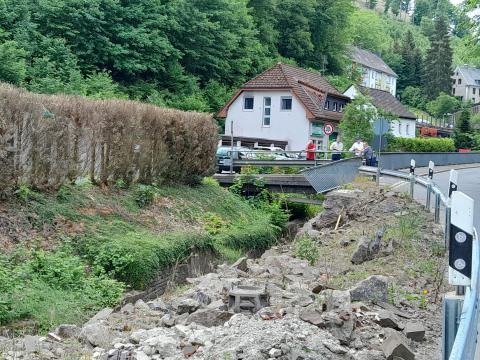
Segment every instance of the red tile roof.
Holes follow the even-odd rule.
[[[237,93],[225,106],[218,114],[220,117],[226,117],[229,105],[240,95],[242,91],[257,89],[289,89],[298,99],[304,105],[308,118],[316,118],[339,121],[342,117],[341,113],[330,111],[324,109],[325,100],[328,95],[350,100],[349,98],[339,92],[325,79],[318,73],[306,70],[290,65],[278,63],[245,83],[241,87]]]

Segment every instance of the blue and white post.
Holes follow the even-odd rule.
[[[443,303],[443,359],[449,359],[455,340],[462,311],[465,287],[471,284],[472,272],[473,228],[473,220],[474,200],[463,193],[456,190],[456,182],[455,189],[451,193],[451,221],[449,225],[449,284],[456,286],[456,291],[445,295]]]

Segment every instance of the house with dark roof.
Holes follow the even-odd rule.
[[[452,79],[452,95],[458,97],[462,101],[466,102],[470,101],[475,104],[480,102],[480,69],[466,65],[461,66],[457,66],[453,74]]]
[[[338,91],[324,78],[317,72],[309,71],[290,65],[278,63],[245,83],[240,88],[219,112],[218,116],[226,118],[225,127],[225,135],[233,134],[237,138],[247,138],[267,139],[286,142],[288,150],[303,150],[309,140],[313,140],[319,150],[328,149],[329,135],[325,135],[324,128],[326,124],[332,125],[335,132],[342,117],[343,108],[350,99]]]
[[[353,46],[351,47],[351,59],[354,69],[359,69],[362,75],[361,84],[362,85],[369,88],[383,90],[390,92],[394,96],[396,96],[396,84],[398,76],[379,56],[369,51]]]
[[[343,93],[353,99],[360,93],[361,94],[370,98],[371,103],[376,109],[393,115],[399,118],[395,120],[391,121],[391,126],[392,134],[397,137],[413,138],[416,137],[416,122],[417,116],[411,112],[394,96],[390,92],[383,90],[373,89],[358,85],[352,85]]]

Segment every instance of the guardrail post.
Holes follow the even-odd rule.
[[[415,160],[413,159],[411,159],[410,172],[410,195],[413,199],[414,194],[415,178]]]
[[[435,193],[435,205],[434,216],[434,220],[435,224],[439,224],[440,222],[440,213],[441,197],[440,193]]]
[[[425,208],[428,210],[430,209],[431,198],[432,184],[433,177],[434,171],[434,165],[433,161],[430,161],[429,164],[429,168],[428,177],[429,181],[427,187],[427,192]]]
[[[442,360],[448,360],[450,356],[455,340],[460,321],[462,311],[463,303],[463,297],[459,296],[454,293],[449,293],[444,296],[443,302],[443,312],[442,335]]]

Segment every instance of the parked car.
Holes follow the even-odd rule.
[[[232,150],[231,146],[222,146],[217,148],[216,159],[217,172],[221,173],[223,171],[230,171],[230,154]],[[250,159],[254,158],[254,154],[251,153],[251,149],[243,147],[233,147],[233,159],[236,160]],[[234,167],[233,170],[235,172],[240,172],[241,167]]]
[[[289,153],[287,152],[283,149],[279,147],[257,147],[253,150],[264,151],[264,153],[260,153],[259,156],[264,155],[268,157],[270,157],[271,156],[273,160],[286,160],[297,159],[297,154],[295,153]]]

